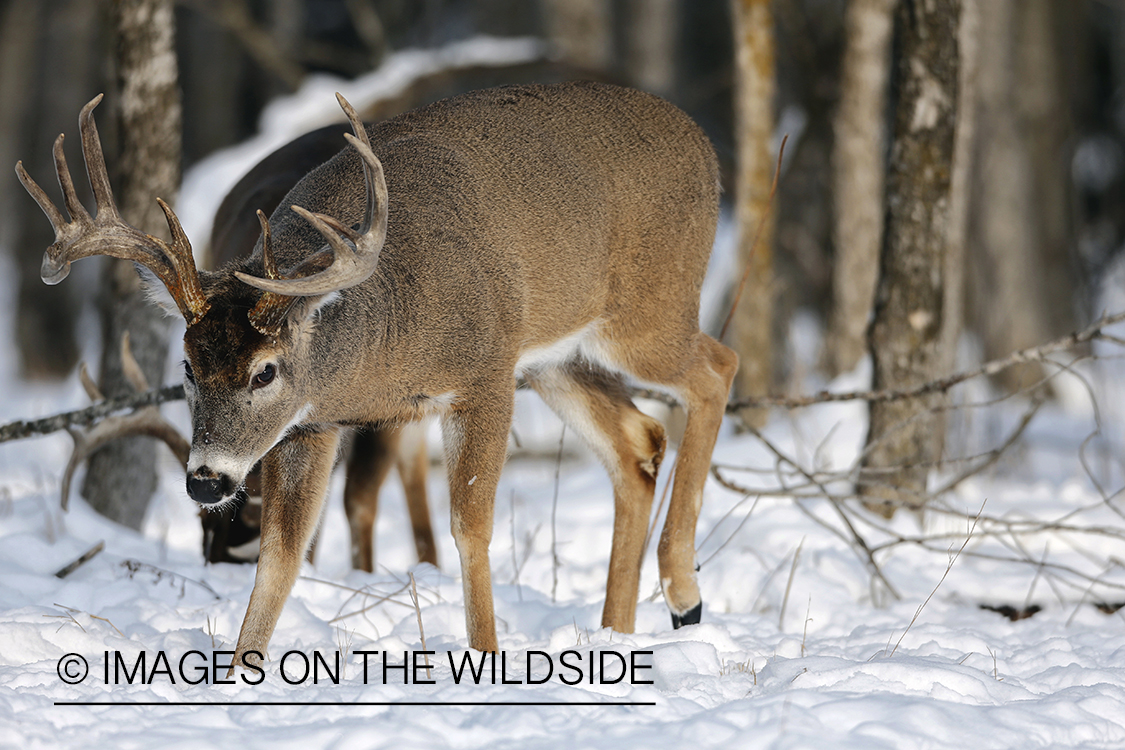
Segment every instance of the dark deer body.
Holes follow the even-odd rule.
[[[263,228],[268,238],[241,267],[201,276],[201,295],[168,287],[189,324],[185,339],[193,436],[188,487],[199,501],[225,501],[235,492],[254,463],[262,459],[263,533],[256,583],[237,649],[264,652],[318,518],[342,425],[396,424],[440,414],[447,459],[453,531],[463,575],[469,645],[480,650],[496,650],[488,552],[496,487],[506,450],[517,374],[523,376],[592,447],[609,471],[615,487],[615,522],[603,624],[628,633],[633,629],[643,543],[665,438],[660,424],[636,410],[626,394],[623,375],[673,392],[686,407],[688,419],[659,551],[660,579],[675,625],[699,621],[701,603],[694,570],[694,531],[709,461],[738,358],[698,329],[699,295],[718,213],[718,169],[707,137],[680,110],[652,95],[605,85],[573,83],[485,90],[449,99],[367,128],[371,154],[358,142],[302,179]],[[58,259],[45,275],[58,279]]]

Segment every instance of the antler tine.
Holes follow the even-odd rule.
[[[171,423],[164,419],[156,405],[142,408],[130,414],[108,417],[86,431],[71,428],[67,429],[74,442],[74,448],[64,472],[61,483],[60,507],[65,511],[68,507],[69,492],[73,475],[79,465],[92,454],[107,444],[119,438],[137,435],[149,436],[163,441],[186,468],[190,450],[190,444]],[[136,391],[142,392],[148,389],[148,383],[132,352],[129,332],[124,332],[120,344],[123,367],[127,379]],[[79,376],[83,386],[92,401],[99,401],[104,398],[89,375],[84,362],[79,366]]]
[[[388,196],[382,166],[371,148],[366,131],[356,112],[342,95],[336,95],[356,134],[344,134],[347,141],[359,154],[364,173],[366,198],[364,219],[358,232],[331,216],[312,212],[295,205],[290,208],[311,224],[325,239],[336,256],[328,268],[308,276],[299,276],[309,264],[301,264],[284,278],[274,279],[256,277],[240,272],[235,272],[236,277],[249,285],[274,294],[293,296],[310,296],[330,293],[362,283],[373,274],[386,236]]]
[[[165,258],[172,266],[177,280],[174,286],[170,285],[168,288],[181,310],[189,327],[205,315],[210,306],[203,291],[190,242],[176,215],[169,205],[158,197],[157,202],[164,214],[173,240],[171,247],[157,238],[147,236],[161,248]]]
[[[268,218],[262,210],[258,209],[256,214],[260,224],[262,235],[262,245],[263,265],[267,278],[272,279],[277,279],[281,278],[272,252],[271,237],[271,231]]]
[[[148,380],[132,352],[130,333],[126,331],[122,334],[120,350],[122,369],[126,379],[139,394],[149,390]]]
[[[64,134],[60,134],[56,139],[53,146],[53,158],[56,168],[57,177],[63,196],[64,204],[73,222],[85,226],[91,225],[93,220],[78,198],[66,159],[64,148]]]
[[[377,204],[386,202],[385,188],[382,196],[376,195],[376,183],[382,181],[382,167],[372,152],[369,137],[356,111],[343,95],[337,92],[336,97],[339,104],[345,113],[353,129],[354,136],[345,133],[345,139],[360,153],[363,163],[367,196],[365,207],[365,217],[360,232],[367,233],[371,229],[374,218],[374,211]],[[376,175],[376,171],[381,174]]]
[[[67,224],[66,220],[41,187],[32,179],[24,167],[22,161],[17,161],[15,169],[19,180],[26,190],[40,207],[49,220],[56,233]]]
[[[93,115],[93,111],[103,98],[103,94],[99,94],[82,108],[79,119],[83,154],[88,178],[94,195],[98,221],[108,223],[112,220],[119,220],[119,213],[115,204],[97,128]]]

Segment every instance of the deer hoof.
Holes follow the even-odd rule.
[[[678,629],[685,625],[699,624],[701,622],[702,602],[700,601],[697,605],[681,615],[676,614],[675,612],[671,613],[673,628]]]

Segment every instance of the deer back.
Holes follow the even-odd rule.
[[[431,396],[456,390],[466,381],[504,370],[510,373],[523,352],[551,344],[589,325],[637,327],[656,316],[680,318],[686,331],[697,330],[698,298],[718,210],[718,168],[709,140],[683,112],[659,98],[631,90],[591,82],[545,86],[517,86],[476,92],[448,99],[367,128],[373,149],[383,165],[389,198],[388,234],[375,272],[366,283],[340,292],[341,301],[322,307],[316,333],[333,352],[345,352],[364,372],[364,379],[392,392],[375,411],[390,412],[414,394]],[[363,216],[363,175],[359,157],[349,148],[313,171],[288,194],[270,220],[279,267],[293,266],[324,245],[318,232],[288,208],[294,204],[356,224]],[[669,254],[664,237],[699,234],[690,258]],[[246,264],[249,273],[262,274],[260,251]],[[355,403],[353,381],[340,397]],[[325,410],[341,417],[348,407]]]

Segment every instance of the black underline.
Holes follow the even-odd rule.
[[[446,702],[424,701],[178,701],[54,701],[54,706],[316,706],[320,705],[331,706],[516,706],[524,707],[531,706],[657,706],[654,701],[511,701],[454,701]]]

